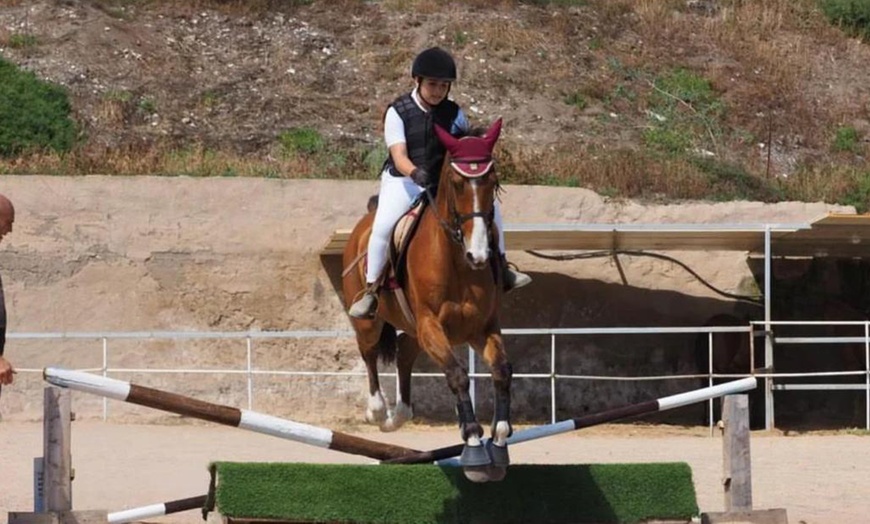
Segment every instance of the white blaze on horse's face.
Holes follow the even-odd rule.
[[[437,136],[449,152],[449,161],[452,169],[449,186],[447,190],[451,225],[455,235],[459,235],[465,250],[466,261],[472,268],[479,269],[486,267],[492,251],[491,241],[493,237],[491,229],[494,219],[495,194],[497,186],[492,152],[501,130],[502,121],[498,118],[482,136],[469,136],[457,139],[438,126],[435,126]]]
[[[468,181],[471,188],[473,203],[473,211],[474,215],[470,240],[466,239],[466,256],[471,266],[478,269],[484,267],[490,256],[489,234],[486,222],[483,217],[484,213],[490,213],[493,205],[491,196],[488,208],[485,209],[481,198],[492,192],[492,190],[486,191],[486,189],[479,179],[472,179]]]

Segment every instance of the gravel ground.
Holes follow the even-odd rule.
[[[203,494],[208,486],[207,464],[213,460],[365,463],[369,460],[231,428],[199,424],[166,426],[117,424],[78,420],[73,425],[74,508],[119,510]],[[866,480],[870,465],[868,437],[842,434],[789,436],[759,433],[752,436],[753,496],[755,508],[787,508],[790,523],[822,524],[863,521],[870,512],[870,500]],[[692,468],[699,505],[704,512],[723,510],[721,437],[705,435],[705,430],[637,425],[612,425],[515,445],[511,450],[514,463],[597,463],[686,461]],[[30,511],[32,507],[32,458],[42,454],[42,425],[37,423],[0,422],[0,520],[9,511]],[[454,428],[434,428],[414,425],[393,434],[381,434],[367,429],[351,432],[365,437],[421,449],[435,448],[456,443],[458,436]],[[155,522],[184,524],[202,522],[196,511],[150,519]]]

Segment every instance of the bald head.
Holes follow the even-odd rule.
[[[0,242],[8,233],[12,232],[15,215],[14,207],[11,201],[4,195],[0,194]]]

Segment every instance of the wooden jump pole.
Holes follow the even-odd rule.
[[[46,367],[43,372],[44,379],[53,385],[178,414],[281,438],[345,453],[359,455],[382,461],[422,453],[417,450],[378,442],[327,429],[293,421],[253,411],[215,404],[176,394],[88,373],[51,367]]]
[[[506,440],[509,445],[555,435],[635,416],[664,411],[731,394],[750,390],[755,388],[757,384],[755,376],[742,379],[714,386],[691,391],[644,402],[620,407],[593,414],[515,432],[512,436]],[[407,455],[386,460],[383,462],[410,464],[443,461],[447,464],[453,463],[447,460],[462,454],[463,444],[423,452],[415,455]]]
[[[121,524],[139,521],[145,519],[167,515],[190,510],[203,508],[207,499],[207,495],[201,495],[199,496],[176,500],[129,509],[117,512],[108,513],[108,520],[109,524]]]

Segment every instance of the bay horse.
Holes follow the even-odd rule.
[[[428,189],[424,194],[428,201],[405,253],[403,288],[407,306],[404,310],[396,293],[380,288],[377,314],[372,320],[351,318],[359,349],[368,371],[369,396],[366,421],[379,424],[382,431],[394,431],[413,416],[411,405],[411,372],[415,360],[422,350],[440,367],[456,400],[456,411],[464,447],[460,459],[466,477],[475,482],[503,479],[509,462],[506,439],[511,435],[510,409],[512,368],[507,358],[502,338],[499,315],[503,276],[498,259],[498,232],[493,221],[498,184],[492,153],[501,130],[502,122],[499,118],[482,135],[457,138],[435,125],[436,135],[447,150],[435,196]],[[467,371],[455,357],[453,347],[469,343],[490,368],[495,394],[491,440],[484,441],[482,427],[475,415],[469,392],[470,383]],[[346,304],[352,304],[366,286],[363,261],[375,213],[369,212],[355,225],[344,251],[343,293]],[[398,388],[395,410],[388,409],[380,388],[378,373],[378,358],[385,361],[397,360]]]

